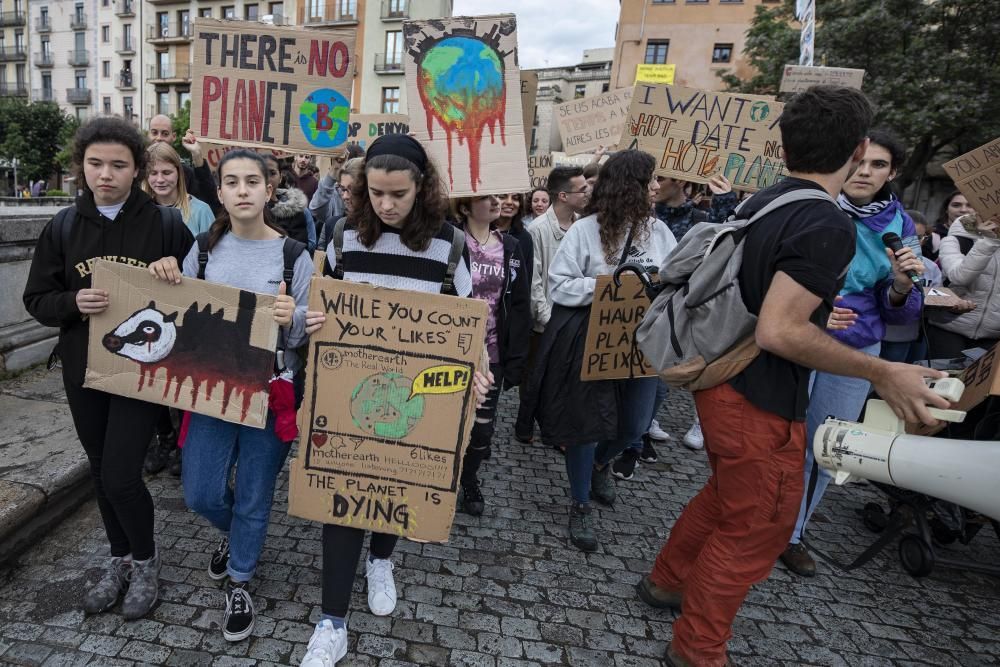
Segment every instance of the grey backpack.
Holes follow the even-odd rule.
[[[754,337],[757,316],[749,312],[744,303],[739,281],[745,238],[751,224],[786,205],[807,200],[835,202],[827,193],[816,189],[798,189],[776,197],[748,220],[740,215],[747,202],[742,203],[725,223],[699,223],[690,229],[664,262],[659,272],[661,289],[636,332],[637,343],[646,358],[667,384],[693,391],[712,387],[727,381],[741,372],[759,353]]]

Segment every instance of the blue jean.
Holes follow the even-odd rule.
[[[927,356],[927,342],[922,336],[916,340],[905,342],[883,341],[880,355],[884,360],[905,363],[915,363],[926,360]]]
[[[290,444],[281,442],[274,432],[274,416],[269,411],[266,429],[252,428],[197,414],[191,414],[183,455],[182,481],[186,502],[189,508],[206,518],[219,530],[229,535],[230,557],[227,570],[230,577],[238,582],[252,579],[265,540],[276,480],[290,449]],[[229,481],[233,465],[237,467],[234,488],[230,488]]]
[[[584,504],[589,503],[591,475],[593,469],[594,453],[598,443],[590,443],[566,447],[566,465],[570,486],[571,498],[575,503]]]
[[[652,413],[650,418],[650,422],[655,419],[669,392],[669,388],[667,384],[658,378]],[[631,444],[630,448],[640,451],[643,449],[643,445],[642,436]]]
[[[790,542],[795,545],[800,542],[806,525],[820,502],[832,478],[832,473],[820,467],[811,501],[807,507],[810,482],[814,466],[813,439],[818,428],[830,417],[851,421],[859,418],[870,390],[870,383],[864,379],[842,376],[821,372],[813,372],[810,378],[809,401],[806,423],[806,449],[803,498],[801,502],[799,514]],[[857,350],[874,357],[879,355],[881,343],[877,343]]]

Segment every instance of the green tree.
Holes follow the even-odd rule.
[[[176,114],[170,116],[173,129],[175,133],[175,138],[172,145],[179,155],[185,158],[191,157],[181,142],[190,125],[190,101],[186,101],[184,106],[180,108]]]
[[[23,182],[48,177],[61,167],[57,157],[65,142],[62,129],[72,120],[55,103],[29,103],[21,99],[8,98],[0,100],[0,157],[9,162],[17,158],[19,164],[18,171],[19,180]]]
[[[910,152],[897,180],[903,189],[923,174],[928,164],[945,152],[959,154],[1000,136],[1000,39],[1000,16],[994,0],[822,0],[816,3],[815,64],[866,69],[863,89],[877,108],[876,124],[893,129],[907,144]],[[757,72],[748,81],[728,73],[721,75],[729,90],[760,94],[776,94],[784,65],[798,62],[799,25],[794,22],[794,0],[786,0],[772,9],[758,6],[748,34],[744,52]]]

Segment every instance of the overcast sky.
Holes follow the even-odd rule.
[[[614,34],[619,12],[619,3],[614,0],[454,0],[454,16],[464,16],[503,13],[514,13],[517,17],[520,68],[528,69],[576,64],[581,61],[583,49],[614,47]]]

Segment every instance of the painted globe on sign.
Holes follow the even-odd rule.
[[[412,380],[395,373],[383,373],[368,376],[356,387],[351,396],[350,412],[355,425],[365,432],[378,437],[393,439],[403,438],[412,430],[423,416],[424,398],[420,394],[410,399]]]
[[[751,120],[758,122],[764,121],[769,116],[769,106],[767,102],[761,101],[756,101],[751,105],[750,114]]]
[[[334,148],[342,145],[347,141],[350,103],[338,92],[331,89],[319,89],[311,93],[301,104],[299,110],[299,121],[303,134],[311,144],[320,148]]]

